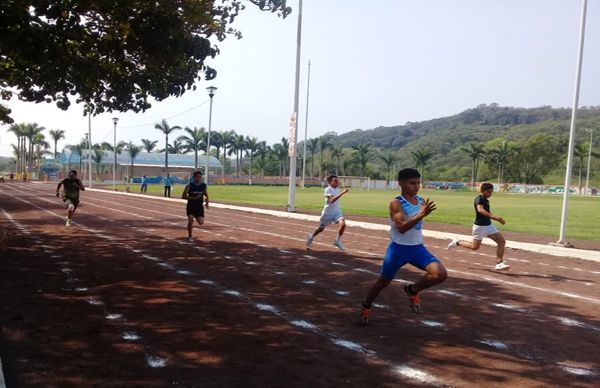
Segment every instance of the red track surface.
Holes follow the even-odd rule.
[[[474,253],[463,250],[445,251],[446,241],[426,240],[427,247],[446,264],[450,278],[442,285],[422,293],[422,315],[411,313],[400,285],[418,278],[421,272],[407,266],[377,300],[370,327],[358,325],[359,305],[375,278],[388,242],[386,234],[349,227],[344,240],[349,251],[341,253],[332,246],[334,230],[327,230],[314,242],[312,251],[305,251],[305,235],[317,226],[313,223],[219,209],[207,210],[205,227],[195,230],[196,242],[186,242],[184,203],[85,191],[72,228],[64,228],[65,207],[53,195],[54,185],[14,183],[0,185],[0,222],[12,232],[0,263],[1,328],[0,351],[7,387],[114,387],[246,387],[283,386],[308,387],[369,386],[550,386],[593,387],[600,382],[600,263],[510,250],[506,253],[513,270],[502,273],[493,272],[494,250],[488,247]]]

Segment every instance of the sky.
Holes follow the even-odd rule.
[[[582,1],[572,0],[326,0],[303,0],[301,60],[299,99],[298,142],[304,140],[306,128],[310,139],[332,131],[339,134],[355,130],[397,125],[452,115],[483,103],[517,107],[553,106],[571,108],[573,100]],[[154,104],[144,113],[108,113],[92,117],[92,142],[113,142],[113,117],[118,117],[117,140],[141,144],[141,139],[159,140],[159,147],[164,148],[164,135],[153,126],[165,118],[171,126],[208,128],[209,108],[208,85],[217,87],[213,102],[212,131],[232,130],[273,144],[288,136],[290,116],[294,106],[298,0],[287,0],[294,12],[285,19],[260,11],[251,3],[232,25],[244,34],[241,40],[230,37],[218,44],[222,54],[206,62],[218,72],[216,80],[197,82],[198,90]],[[74,104],[65,113],[51,104],[25,103],[13,100],[8,103],[15,122],[34,122],[48,129],[64,129],[67,137],[58,143],[58,148],[81,141],[88,129],[88,119],[82,115],[82,107]],[[600,0],[589,0],[588,4],[579,106],[600,106]],[[0,129],[0,156],[10,156],[16,139],[4,124]],[[308,112],[307,116],[308,60],[311,64]]]

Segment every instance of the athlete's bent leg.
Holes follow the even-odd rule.
[[[488,237],[497,243],[497,249],[496,253],[497,257],[497,263],[499,263],[503,262],[503,258],[505,249],[506,242],[504,238],[501,233],[493,233],[495,234],[490,234]]]
[[[425,269],[426,273],[418,282],[411,285],[410,288],[415,295],[424,290],[431,287],[443,282],[447,279],[447,272],[445,268],[441,262],[431,262]]]
[[[380,277],[372,286],[369,291],[367,296],[363,302],[363,307],[370,309],[373,302],[377,297],[381,291],[389,285],[392,279],[386,279]]]
[[[203,225],[204,223],[204,217],[203,217],[199,216],[201,217],[196,217],[196,220],[199,225]],[[193,225],[193,220],[192,223]]]
[[[458,241],[457,244],[458,246],[467,248],[473,250],[478,250],[481,246],[481,242],[483,241],[474,239],[470,242],[466,241]]]
[[[193,227],[194,219],[193,215],[189,215],[188,218],[187,228],[188,232],[188,237],[192,237],[192,233]]]
[[[344,233],[346,226],[346,224],[345,219],[341,219],[339,222],[340,226],[338,232],[338,237],[340,237],[341,238]]]

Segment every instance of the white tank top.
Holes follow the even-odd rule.
[[[390,232],[390,239],[394,242],[401,245],[419,245],[423,244],[422,229],[423,222],[421,220],[412,228],[404,233],[399,232],[394,222],[390,216],[389,218]],[[405,219],[409,220],[415,217],[416,214],[420,211],[421,205],[424,201],[422,197],[416,196],[418,202],[415,206],[409,202],[403,197],[400,195],[395,198],[400,201],[402,209],[405,215]]]

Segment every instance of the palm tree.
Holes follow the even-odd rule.
[[[230,154],[235,153],[236,157],[236,177],[239,177],[239,171],[241,167],[241,163],[240,162],[243,150],[244,150],[245,146],[245,137],[242,135],[235,135],[233,140],[230,145]]]
[[[474,190],[477,174],[480,159],[485,155],[485,149],[483,144],[470,142],[468,147],[461,147],[461,150],[467,153],[469,157],[472,161],[472,180],[471,178],[472,187]]]
[[[500,185],[502,181],[503,173],[504,169],[507,164],[507,160],[516,153],[517,148],[512,144],[503,141],[502,144],[493,149],[486,151],[487,156],[488,155],[489,159],[493,159],[494,163],[498,165],[498,184]]]
[[[575,143],[574,151],[573,155],[577,158],[577,166],[579,171],[578,176],[578,187],[580,195],[584,194],[582,190],[583,189],[582,174],[584,166],[584,160],[588,157],[589,153],[589,142],[583,143]],[[590,154],[594,157],[598,157],[600,154],[593,152]]]
[[[390,177],[392,169],[394,165],[398,160],[398,159],[395,155],[391,153],[387,153],[380,157],[386,167],[387,171],[386,189],[389,185]]]
[[[177,140],[182,141],[185,148],[189,153],[190,151],[194,153],[194,165],[197,170],[198,166],[198,152],[206,147],[205,142],[206,135],[206,131],[203,127],[191,129],[185,126],[184,131],[187,135],[178,136]]]
[[[308,140],[307,147],[311,153],[311,176],[314,176],[314,155],[318,148],[319,139],[317,138],[312,138]]]
[[[324,135],[318,138],[320,157],[320,176],[323,176],[324,162],[324,151],[332,147],[332,145],[329,141],[329,136]]]
[[[431,151],[425,148],[421,148],[410,153],[416,165],[417,171],[421,167],[420,171],[421,175],[421,183],[423,186],[424,180],[424,173],[425,167],[429,160],[432,158],[433,154]]]
[[[101,170],[100,171],[101,166],[101,162],[105,153],[105,149],[99,144],[95,144],[92,146],[92,150],[93,154],[91,155],[92,159],[96,164],[97,168],[97,174],[100,174]]]
[[[165,119],[164,119],[159,123],[155,124],[155,129],[157,129],[161,131],[161,132],[165,134],[165,150],[164,148],[165,156],[165,174],[168,170],[168,157],[169,145],[168,140],[169,134],[176,130],[178,130],[182,128],[178,126],[176,126],[170,127]]]
[[[343,147],[342,145],[338,145],[333,147],[332,152],[331,154],[333,159],[335,160],[336,174],[337,175],[339,174],[340,160],[344,155]]]
[[[143,147],[144,146],[138,146],[134,145],[131,141],[127,144],[127,150],[131,159],[131,170],[129,176],[130,178],[134,176],[134,160],[137,155],[142,151]]]
[[[249,185],[253,184],[252,183],[253,158],[253,157],[258,149],[259,145],[258,139],[255,137],[249,138],[251,137],[247,137],[246,142],[246,150],[247,156],[251,157],[250,158],[249,179]]]
[[[41,159],[46,155],[51,153],[47,149],[50,148],[50,144],[45,140],[45,136],[40,132],[33,137],[32,142],[34,147],[33,154],[33,159],[37,168],[37,175],[39,180],[41,173]]]
[[[64,136],[65,132],[66,131],[58,129],[56,130],[51,129],[50,131],[49,129],[49,134],[54,143],[54,158],[57,159],[57,142],[66,137]]]
[[[13,132],[17,138],[17,142],[15,154],[16,158],[16,164],[15,171],[16,173],[21,172],[24,168],[24,154],[23,149],[24,151],[25,135],[25,124],[14,124],[9,127],[8,131]]]
[[[224,181],[224,177],[226,160],[227,147],[230,146],[234,139],[236,135],[235,131],[231,130],[232,131],[224,131],[220,133],[221,141],[221,145],[223,148],[223,155],[222,176],[222,181]]]
[[[152,141],[148,139],[141,139],[141,140],[143,144],[143,148],[149,153],[155,148],[158,142],[157,140],[153,141]]]
[[[34,149],[33,139],[36,135],[42,132],[46,128],[40,127],[37,123],[25,124],[25,131],[24,135],[29,141],[28,149],[26,158],[27,162],[27,169],[30,170],[33,168],[33,147]]]
[[[261,141],[258,145],[256,153],[257,158],[256,163],[259,170],[259,176],[262,178],[264,175],[264,168],[266,167],[269,157],[269,153],[271,152],[271,148],[267,145],[265,141]]]
[[[354,150],[353,153],[354,158],[361,167],[361,172],[362,176],[366,176],[366,166],[371,156],[371,149],[370,151],[371,143],[361,144],[353,147]]]

